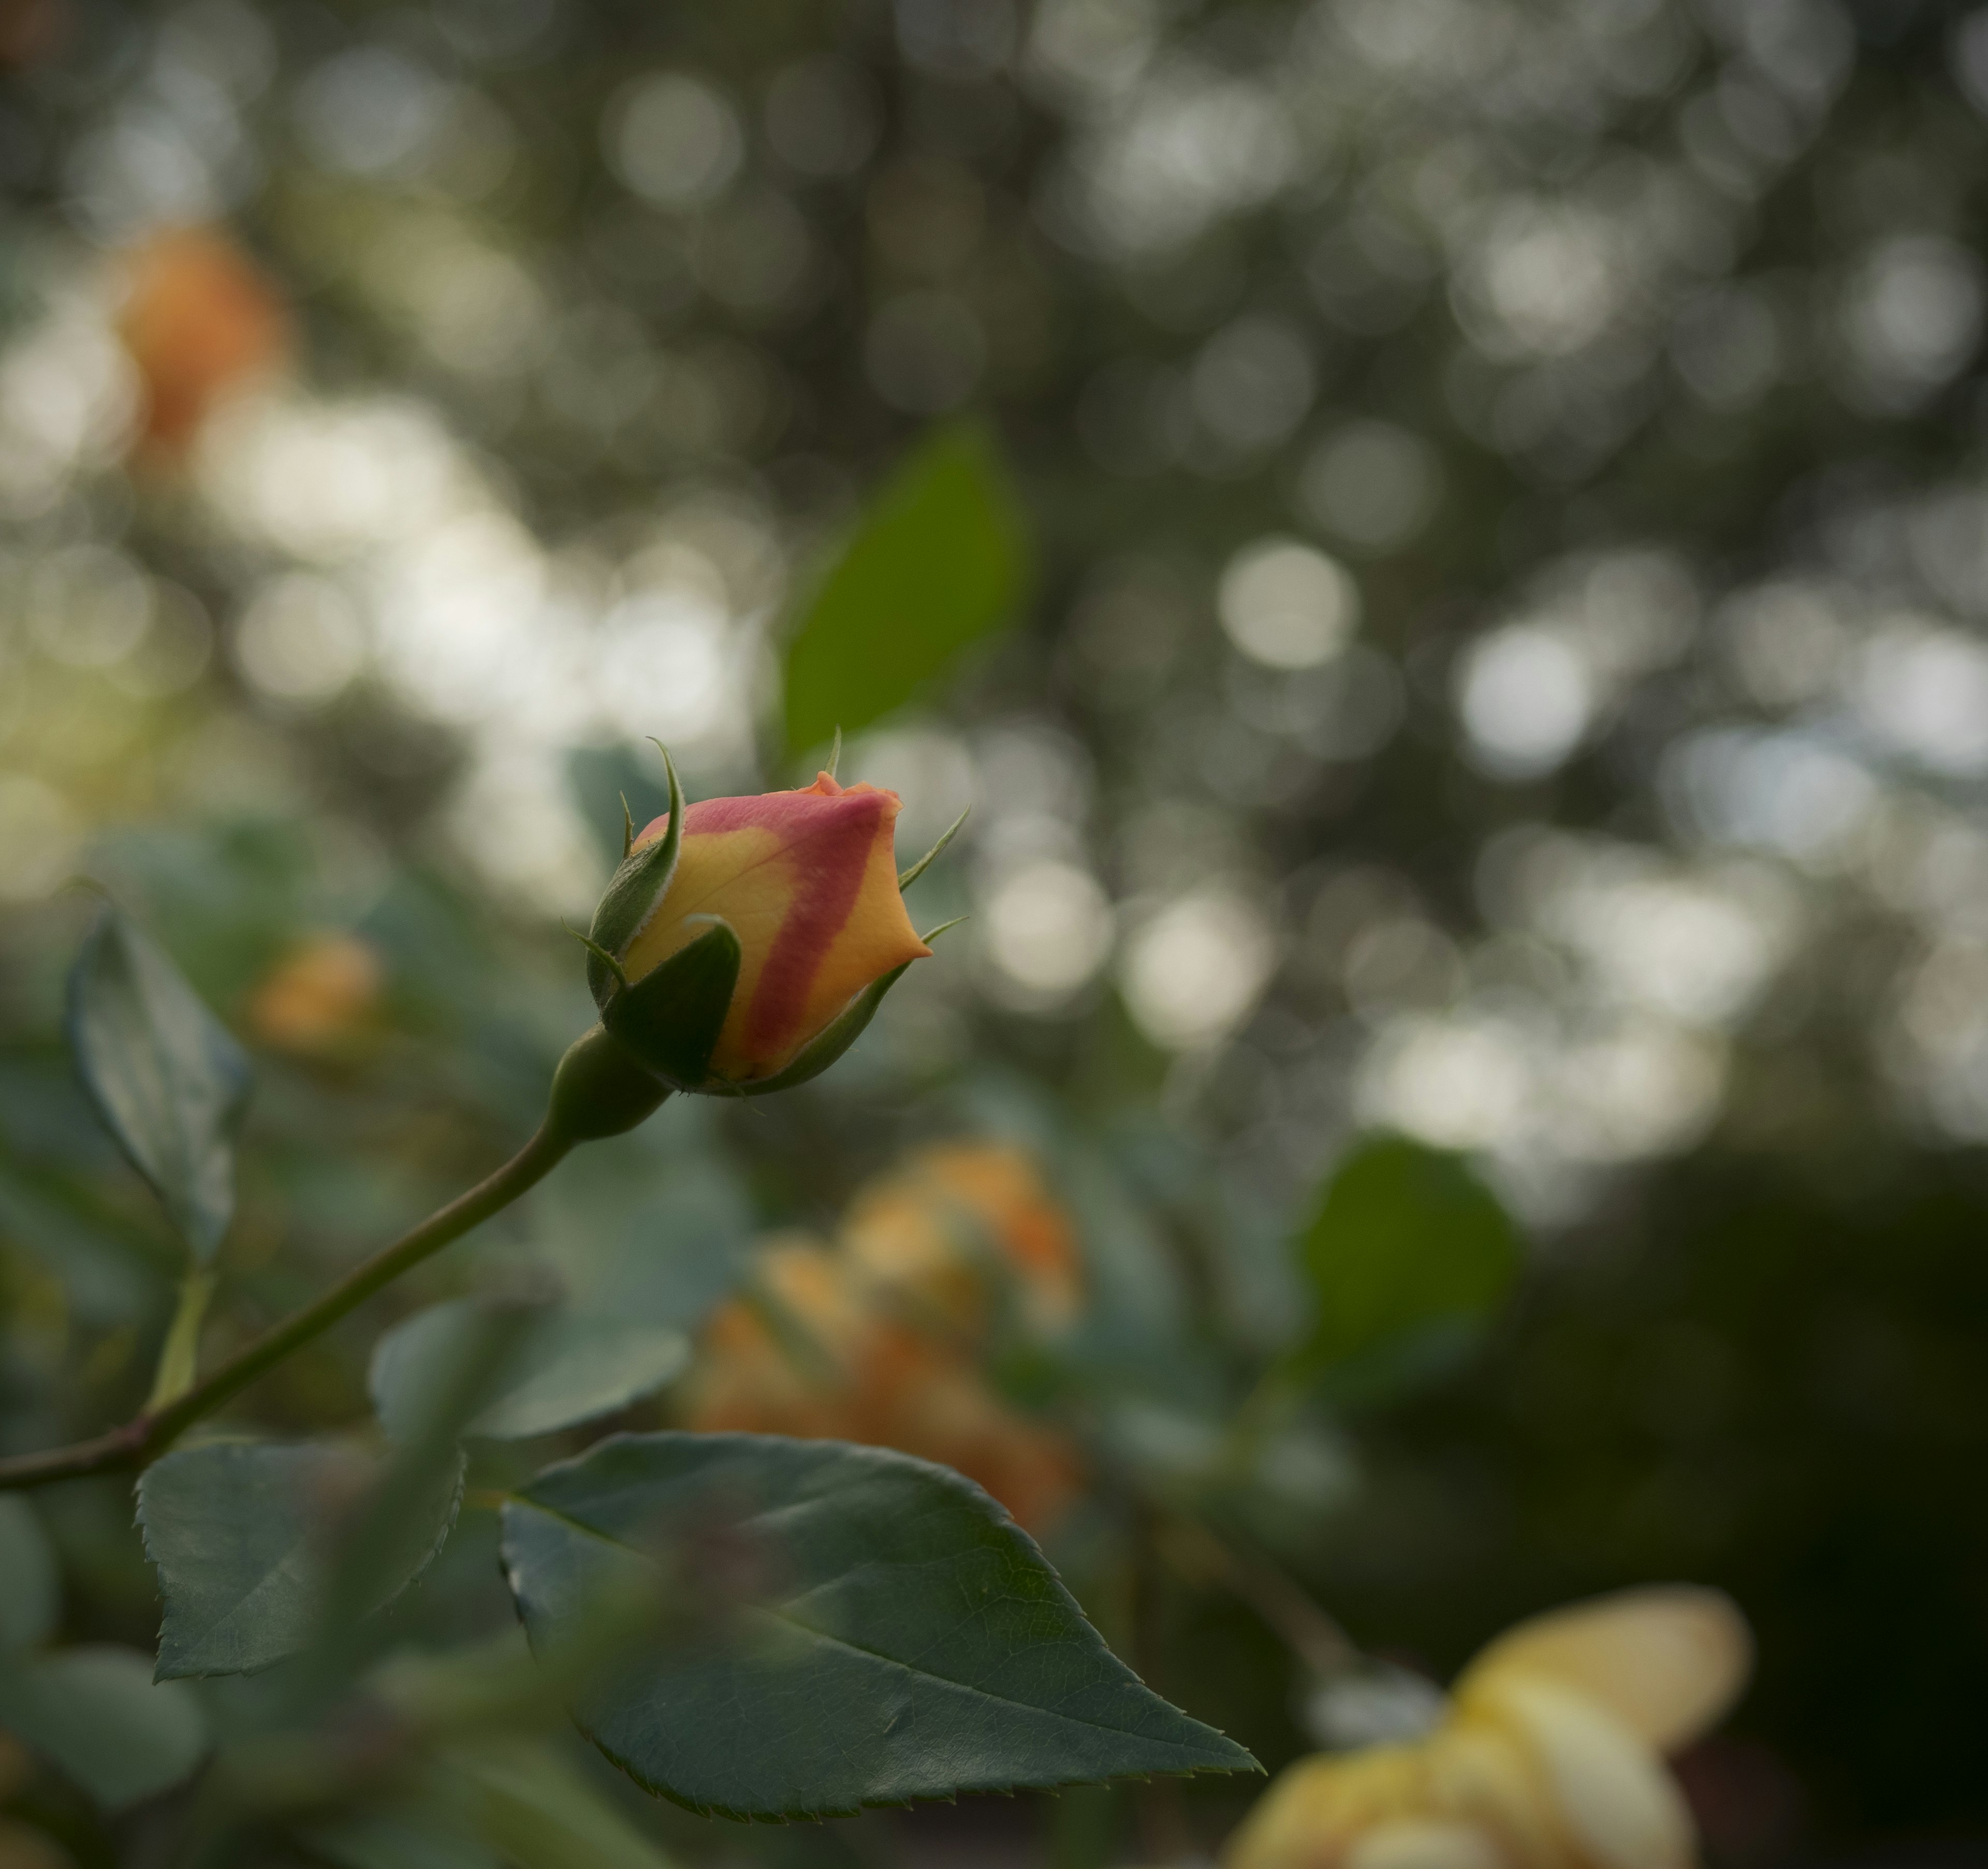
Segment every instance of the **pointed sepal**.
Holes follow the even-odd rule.
[[[898,884],[901,892],[918,878],[947,847],[965,823],[971,809],[970,804],[941,835],[926,853],[898,875]]]
[[[610,958],[620,957],[649,921],[669,887],[678,858],[685,808],[680,782],[666,748],[663,751],[669,785],[670,807],[666,834],[651,844],[636,849],[632,843],[602,895],[589,931],[588,984],[597,1007],[605,1016],[610,1002],[622,989]]]
[[[648,1070],[674,1087],[689,1090],[707,1085],[712,1056],[731,1005],[742,958],[739,937],[728,924],[715,921],[705,931],[624,989],[614,992],[602,1009],[602,1023],[610,1034]]]

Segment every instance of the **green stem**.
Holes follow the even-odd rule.
[[[353,1270],[315,1301],[259,1337],[173,1401],[148,1408],[128,1423],[101,1436],[63,1448],[0,1460],[0,1489],[15,1489],[96,1473],[140,1468],[156,1457],[194,1423],[215,1411],[291,1354],[320,1334],[410,1269],[514,1202],[543,1178],[580,1138],[569,1125],[547,1124],[502,1168]]]

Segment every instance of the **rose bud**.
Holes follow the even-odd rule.
[[[685,809],[672,765],[670,811],[635,836],[631,823],[624,860],[603,897],[590,934],[589,978],[606,1032],[671,1089],[755,1095],[803,1083],[834,1062],[866,1026],[884,995],[911,962],[931,951],[910,924],[900,892],[950,837],[900,878],[892,852],[898,796],[866,784],[844,788],[826,771],[807,789],[702,801]]]

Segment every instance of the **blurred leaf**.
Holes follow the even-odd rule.
[[[478,1307],[434,1350],[421,1385],[402,1416],[402,1434],[373,1482],[337,1526],[314,1641],[299,1663],[299,1678],[320,1691],[337,1692],[377,1651],[393,1641],[391,1624],[374,1612],[393,1600],[440,1550],[454,1523],[466,1462],[459,1442],[467,1423],[493,1394],[501,1371],[522,1336],[532,1312],[525,1306],[490,1303]],[[411,1539],[436,1520],[438,1507],[443,1515],[431,1548],[424,1554]]]
[[[440,1759],[440,1773],[455,1780],[476,1831],[519,1869],[666,1869],[668,1859],[658,1847],[643,1836],[550,1745],[540,1739],[507,1736],[448,1749]]]
[[[147,1553],[157,1568],[165,1606],[157,1673],[159,1679],[255,1671],[308,1645],[325,1611],[331,1547],[342,1525],[350,1520],[382,1479],[382,1462],[335,1444],[215,1444],[168,1454],[146,1470],[138,1484],[138,1519]],[[458,1456],[441,1470],[390,1527],[392,1547],[372,1570],[378,1581],[368,1608],[382,1607],[427,1567],[451,1527],[461,1499],[463,1465]]]
[[[506,1440],[546,1434],[618,1409],[671,1381],[688,1362],[691,1346],[681,1332],[636,1322],[579,1314],[561,1306],[549,1306],[529,1321],[497,1374],[492,1394],[463,1431],[472,1435]],[[489,1309],[483,1300],[469,1297],[435,1305],[414,1315],[381,1337],[373,1357],[369,1384],[377,1412],[390,1436],[404,1437],[424,1407],[426,1392],[448,1360],[450,1346]]]
[[[1107,1648],[1029,1538],[980,1489],[950,1471],[884,1449],[746,1435],[615,1436],[580,1458],[549,1468],[503,1508],[503,1562],[536,1651],[552,1653],[604,1596],[636,1589],[670,1605],[691,1628],[578,1696],[575,1718],[606,1755],[645,1786],[700,1810],[757,1817],[821,1816],[955,1792],[1094,1782],[1118,1775],[1250,1769],[1244,1749],[1153,1695]],[[703,1597],[690,1563],[715,1553]]]
[[[22,1248],[60,1281],[67,1302],[79,1321],[97,1328],[130,1321],[155,1301],[159,1286],[153,1269],[139,1259],[140,1237],[127,1225],[122,1237],[77,1211],[66,1194],[32,1184],[0,1164],[0,1229],[8,1245]]]
[[[46,1641],[54,1631],[60,1614],[60,1579],[55,1556],[35,1510],[24,1498],[0,1494],[0,1652],[32,1647]]]
[[[505,1859],[464,1828],[453,1811],[437,1810],[425,1804],[411,1804],[387,1810],[367,1810],[304,1834],[303,1839],[312,1854],[344,1869],[501,1869]]]
[[[155,1685],[147,1658],[127,1648],[96,1645],[0,1661],[0,1722],[58,1766],[100,1803],[114,1810],[161,1792],[188,1776],[208,1748],[208,1730],[199,1704],[190,1690],[177,1684]]]
[[[447,1746],[424,1774],[421,1795],[384,1810],[370,1810],[308,1834],[313,1850],[347,1869],[496,1869],[500,1863],[519,1869],[666,1869],[669,1861],[545,1740],[526,1736],[505,1736]]]
[[[232,1218],[235,1198],[233,1139],[245,1108],[251,1076],[246,1056],[192,989],[170,957],[127,918],[106,905],[87,934],[70,978],[67,1029],[77,1065],[107,1127],[138,1171],[151,1184],[198,1263],[211,1261]]]
[[[757,1221],[756,1209],[717,1138],[707,1136],[685,1158],[660,1164],[646,1147],[603,1144],[572,1159],[541,1191],[535,1232],[541,1255],[555,1266],[577,1310],[692,1332],[746,1276]],[[691,1134],[711,1115],[710,1100],[686,1100],[677,1107],[676,1131]]]
[[[1003,622],[1019,600],[1026,573],[1026,546],[1023,521],[986,436],[970,426],[941,428],[894,473],[813,595],[788,647],[785,676],[786,736],[789,752],[797,754],[828,740],[837,728],[851,734],[903,704],[965,648]]]
[[[1317,1300],[1317,1321],[1293,1361],[1309,1373],[1345,1364],[1412,1337],[1450,1338],[1459,1327],[1479,1320],[1501,1300],[1518,1271],[1521,1254],[1513,1228],[1500,1202],[1458,1159],[1400,1137],[1371,1141],[1355,1151],[1332,1176],[1316,1217],[1299,1243],[1300,1256]]]

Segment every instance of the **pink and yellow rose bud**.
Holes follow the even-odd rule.
[[[1736,1608],[1718,1592],[1679,1587],[1628,1591],[1529,1621],[1493,1643],[1459,1677],[1442,1721],[1420,1741],[1303,1760],[1279,1776],[1230,1842],[1223,1869],[1689,1869],[1697,1857],[1690,1813],[1663,1760],[1714,1725],[1739,1696],[1751,1668],[1751,1638]]]
[[[903,903],[893,849],[898,796],[867,784],[844,788],[826,772],[806,789],[702,801],[685,809],[671,771],[673,809],[634,836],[594,918],[590,979],[607,1031],[656,1076],[674,1089],[756,1093],[803,1081],[831,1063],[864,1028],[890,984],[930,949],[913,930]]]

